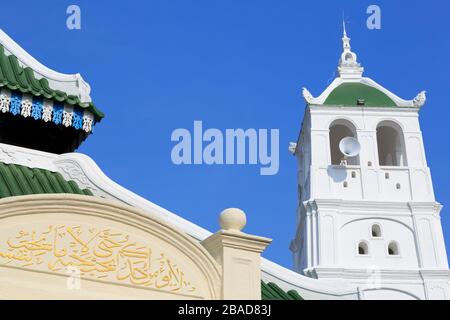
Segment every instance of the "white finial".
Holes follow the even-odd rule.
[[[350,42],[350,38],[347,36],[345,20],[343,18],[343,35],[342,39],[343,45],[343,51],[341,57],[339,61],[338,72],[341,78],[352,79],[359,79],[362,77],[363,69],[357,61],[357,55],[353,52],[351,50]]]
[[[237,208],[228,208],[221,212],[220,217],[220,223],[221,229],[225,230],[234,231],[240,231],[245,227],[246,223],[246,214],[241,210]]]

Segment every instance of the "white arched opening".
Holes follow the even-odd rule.
[[[402,130],[395,122],[389,121],[382,121],[377,127],[377,140],[378,150],[379,166],[407,166],[407,160],[405,147],[403,134]]]
[[[398,245],[395,241],[391,241],[388,246],[388,255],[393,256],[398,256],[399,254],[399,249]]]
[[[373,224],[371,228],[371,236],[374,238],[381,238],[382,236],[381,228],[379,224]]]
[[[358,244],[358,255],[368,255],[369,253],[369,248],[367,242],[364,241],[360,241]]]
[[[335,121],[330,125],[329,130],[330,149],[331,161],[331,165],[339,165],[344,157],[339,148],[339,144],[342,139],[346,137],[350,137],[357,138],[356,129],[350,121],[341,119]],[[355,157],[347,158],[347,163],[350,165],[359,165],[359,156]]]

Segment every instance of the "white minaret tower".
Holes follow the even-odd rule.
[[[421,92],[414,100],[403,100],[372,80],[362,76],[363,70],[351,48],[344,24],[343,49],[338,68],[338,76],[320,96],[314,98],[307,89],[302,89],[307,105],[298,142],[291,144],[290,149],[298,158],[298,184],[299,204],[297,214],[297,231],[291,246],[294,256],[294,268],[298,272],[314,278],[340,280],[358,286],[363,299],[450,299],[449,275],[448,264],[440,218],[441,205],[435,200],[430,170],[427,164],[419,122],[419,111],[426,101],[425,92]],[[348,158],[345,165],[341,165],[344,156],[339,149],[339,142],[346,137],[353,137],[359,141],[361,148],[359,156]]]

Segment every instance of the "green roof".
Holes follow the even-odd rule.
[[[105,116],[92,102],[83,104],[78,96],[68,94],[59,90],[54,90],[49,87],[49,81],[45,78],[37,79],[34,74],[34,71],[29,67],[24,68],[20,65],[17,57],[13,55],[6,55],[4,47],[0,44],[0,87],[6,87],[12,90],[16,90],[24,93],[28,93],[38,97],[55,100],[58,102],[66,103],[73,106],[88,110],[93,113],[97,122]]]
[[[293,290],[285,291],[282,289],[276,284],[272,282],[266,283],[263,281],[261,281],[261,286],[262,300],[303,300],[303,298],[299,295],[297,291]]]
[[[0,162],[0,198],[23,195],[38,194],[67,193],[93,196],[91,191],[87,189],[80,189],[78,185],[73,181],[66,181],[61,174],[42,169],[34,168],[13,164],[7,164]]]
[[[354,106],[358,105],[357,101],[360,99],[364,99],[364,106],[392,107],[397,106],[395,102],[384,93],[376,88],[360,83],[343,83],[334,89],[328,96],[323,105],[337,105]]]

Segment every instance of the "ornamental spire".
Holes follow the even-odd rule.
[[[346,39],[347,35],[346,30],[345,20],[343,18],[343,35]]]
[[[343,51],[341,57],[339,61],[338,71],[340,78],[353,79],[357,79],[361,78],[363,72],[363,68],[361,66],[357,61],[357,55],[351,51],[350,39],[347,35],[345,21],[343,21],[343,35],[342,39],[343,45]]]

